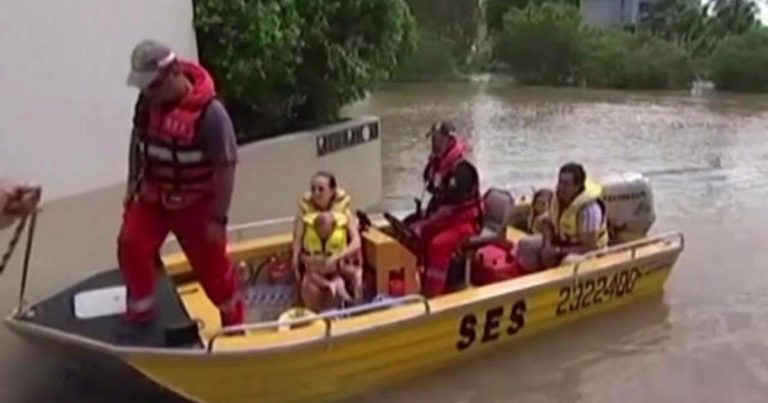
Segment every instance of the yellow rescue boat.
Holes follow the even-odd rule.
[[[603,180],[612,232],[612,246],[560,267],[483,286],[473,286],[468,268],[464,286],[449,294],[428,300],[418,294],[416,258],[398,239],[395,219],[373,218],[373,225],[363,233],[366,265],[377,293],[386,295],[390,273],[403,275],[407,296],[377,299],[362,305],[318,314],[292,307],[294,287],[271,278],[261,263],[274,264],[273,259],[291,248],[289,233],[233,242],[228,250],[243,270],[244,291],[249,297],[249,324],[221,329],[218,313],[192,275],[183,254],[168,254],[162,258],[165,273],[156,293],[160,305],[157,320],[143,328],[132,328],[120,320],[126,293],[117,270],[99,273],[41,302],[19,309],[5,321],[15,332],[52,350],[85,361],[127,366],[179,396],[198,402],[284,402],[325,401],[351,397],[458,363],[462,360],[583,317],[616,308],[661,290],[685,245],[682,233],[647,235],[654,217],[652,192],[646,179],[636,174],[613,175]],[[505,197],[509,200],[499,215],[487,218],[484,230],[490,238],[497,236],[515,240],[524,235],[530,203],[525,196],[515,202],[511,193],[492,188],[485,196]]]

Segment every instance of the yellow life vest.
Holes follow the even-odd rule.
[[[603,209],[603,216],[597,240],[597,247],[602,248],[608,246],[608,237],[606,211],[602,197],[603,187],[588,178],[585,180],[585,189],[560,213],[557,198],[553,199],[552,208],[552,217],[558,217],[556,229],[557,233],[558,242],[568,245],[578,244],[579,240],[579,216],[582,209],[591,202],[597,201]]]
[[[316,254],[329,255],[334,255],[343,251],[348,245],[348,239],[347,228],[348,218],[344,213],[332,212],[335,219],[335,226],[330,236],[324,243],[317,232],[314,227],[314,221],[319,213],[315,212],[303,216],[304,228],[304,233],[302,241],[302,246],[303,252],[312,255]]]
[[[338,187],[332,201],[330,211],[342,213],[346,214],[351,207],[351,196],[346,191],[339,187]],[[302,216],[319,211],[313,202],[311,197],[311,193],[306,193],[299,201],[299,211]]]

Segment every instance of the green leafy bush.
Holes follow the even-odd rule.
[[[231,1],[199,0],[195,2],[195,25],[200,60],[209,70],[214,77],[219,91],[225,101],[239,132],[255,130],[259,135],[266,136],[287,126],[286,121],[299,101],[299,95],[295,90],[297,83],[294,73],[300,61],[302,20],[292,0]]]
[[[693,66],[686,53],[683,49],[671,43],[643,34],[633,34],[618,30],[606,30],[584,29],[584,60],[581,71],[582,77],[587,86],[638,89],[675,89],[688,87],[693,79]]]
[[[750,30],[743,34],[730,37],[719,43],[712,56],[710,66],[712,79],[718,89],[743,92],[768,92],[768,31],[764,28]]]
[[[434,32],[427,30],[423,30],[419,32],[417,45],[415,51],[402,59],[392,77],[393,81],[421,81],[454,79],[458,77],[459,64],[453,54],[450,45],[438,37]]]
[[[508,65],[516,80],[524,84],[564,85],[573,81],[582,59],[582,38],[580,34],[581,20],[577,7],[563,3],[548,3],[536,4],[530,3],[523,9],[512,8],[504,17],[503,29],[497,51],[497,58]]]
[[[195,0],[195,22],[200,60],[213,74],[239,132],[245,134],[245,140],[256,139],[336,121],[341,107],[364,96],[366,89],[375,82],[386,79],[397,64],[398,58],[413,47],[415,24],[405,0]]]
[[[422,39],[426,39],[431,44],[437,44],[442,50],[447,47],[452,57],[460,65],[471,58],[478,36],[478,32],[481,21],[481,9],[479,0],[407,0],[411,11],[418,24]]]

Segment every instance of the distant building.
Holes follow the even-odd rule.
[[[581,0],[580,5],[580,13],[585,23],[595,26],[611,26],[634,25],[638,23],[650,10],[651,0]]]

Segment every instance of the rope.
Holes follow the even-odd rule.
[[[13,236],[9,242],[6,252],[4,253],[0,262],[0,275],[2,275],[12,256],[20,239],[28,220],[28,216],[24,216],[19,222],[16,226]]]

